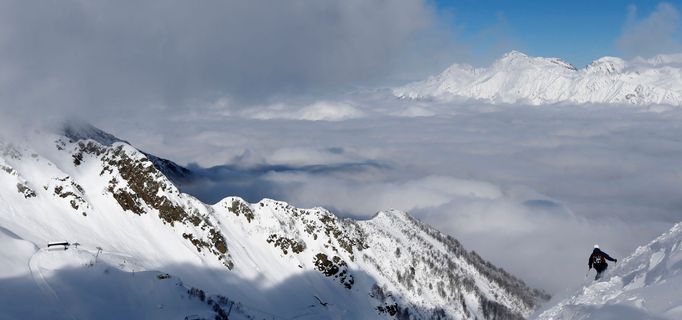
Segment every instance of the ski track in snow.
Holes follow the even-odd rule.
[[[63,310],[64,314],[74,320],[78,319],[69,310],[67,304],[63,303],[59,296],[48,282],[40,269],[39,261],[42,257],[43,253],[48,249],[41,249],[31,256],[28,265],[30,274],[35,284],[39,287],[41,291],[47,299],[49,301],[54,305],[56,310]]]

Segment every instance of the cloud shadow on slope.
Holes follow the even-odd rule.
[[[223,307],[227,311],[230,301],[235,301],[231,315],[251,316],[255,319],[311,319],[358,318],[366,315],[363,311],[374,309],[382,303],[365,295],[376,281],[372,276],[360,271],[351,269],[356,281],[352,289],[348,290],[334,278],[326,278],[320,271],[308,270],[286,279],[269,288],[263,278],[245,279],[230,275],[231,271],[183,264],[170,265],[157,271],[128,272],[99,261],[93,268],[87,266],[63,268],[43,277],[49,286],[41,285],[41,275],[30,275],[0,279],[0,319],[66,319],[81,318],[114,319],[128,318],[165,319],[172,317],[182,317],[193,314],[212,317],[213,312],[207,303],[209,297],[218,301],[217,294],[226,297],[227,302]],[[200,301],[199,296],[191,296],[187,291],[191,288],[205,290],[207,301]],[[170,279],[158,279],[157,275],[167,273],[171,275]],[[394,297],[400,305],[401,297]],[[422,310],[433,314],[436,310]]]

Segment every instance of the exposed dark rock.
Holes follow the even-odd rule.
[[[351,261],[354,261],[355,248],[360,251],[369,247],[365,242],[366,236],[361,228],[359,228],[356,222],[348,219],[341,220],[334,215],[328,212],[324,212],[316,211],[312,213],[309,210],[302,213],[293,210],[295,218],[299,216],[304,225],[304,231],[312,236],[314,240],[318,240],[318,234],[325,234],[329,239],[327,243],[334,251],[338,253],[340,249],[345,250],[350,256]],[[340,248],[336,247],[332,242],[333,238]]]
[[[29,198],[31,198],[36,197],[36,193],[30,188],[26,185],[18,182],[16,186],[19,193],[23,194],[24,197],[28,199]]]
[[[184,238],[188,240],[197,248],[198,252],[205,250],[217,256],[225,266],[231,269],[233,264],[229,257],[227,245],[222,234],[213,226],[208,217],[203,216],[195,209],[191,209],[167,197],[166,194],[179,194],[177,190],[158,170],[145,156],[135,157],[127,153],[125,145],[116,145],[108,148],[92,141],[85,142],[81,141],[75,154],[82,154],[78,159],[83,159],[85,155],[98,156],[104,165],[100,175],[119,173],[122,182],[115,177],[111,178],[107,189],[123,209],[139,215],[147,214],[149,209],[158,210],[158,216],[163,222],[173,226],[178,223],[199,228],[202,232],[206,229],[207,233],[203,236],[190,233],[183,234]]]
[[[394,304],[386,305],[382,305],[377,307],[379,314],[383,314],[385,313],[390,315],[391,316],[395,316],[399,313],[400,308],[397,303],[392,303]]]
[[[339,256],[335,256],[330,260],[326,254],[322,253],[318,253],[313,260],[313,262],[317,270],[323,273],[325,276],[337,278],[347,289],[351,289],[354,283],[354,279],[352,275],[348,272],[347,264]]]
[[[65,190],[65,187],[61,185],[54,187],[54,194],[64,199],[69,198],[69,203],[74,210],[78,210],[80,207],[85,206],[87,207],[88,205],[87,201],[83,198],[84,190],[78,183],[75,182],[68,176],[64,178],[57,178],[56,180],[66,183],[69,188],[76,192]]]
[[[289,250],[296,254],[303,252],[305,250],[306,246],[305,242],[299,241],[289,238],[283,236],[279,236],[275,234],[271,234],[266,241],[269,243],[273,243],[274,247],[279,247],[285,255],[288,254]]]
[[[11,167],[3,165],[0,164],[0,170],[1,170],[11,175],[16,176],[17,174],[16,170],[15,170]]]
[[[84,155],[87,154],[99,156],[105,152],[105,148],[101,145],[95,142],[91,141],[83,142],[83,141],[78,142],[76,152],[72,154],[73,162],[75,166],[79,166],[84,160]]]
[[[233,213],[237,216],[240,216],[240,214],[243,214],[246,218],[248,222],[252,222],[250,221],[255,218],[253,210],[247,204],[242,201],[236,200],[236,199],[232,201],[231,205],[228,209],[229,211]]]

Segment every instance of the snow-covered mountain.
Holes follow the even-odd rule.
[[[629,61],[614,57],[603,57],[580,69],[558,58],[531,57],[516,51],[511,51],[486,68],[474,68],[468,65],[454,64],[441,73],[424,80],[393,89],[393,93],[398,97],[412,99],[463,100],[470,99],[493,103],[526,103],[535,105],[559,103],[572,103],[635,104],[640,105],[661,104],[682,106],[682,54],[670,55],[660,55],[650,59],[639,58]]]
[[[379,318],[420,319],[521,319],[530,315],[548,296],[541,291],[528,288],[523,282],[462,247],[458,241],[416,220],[403,212],[385,211],[366,221],[341,219],[323,208],[300,209],[283,202],[265,199],[257,203],[248,203],[232,196],[210,206],[180,191],[159,169],[183,172],[175,163],[143,153],[124,141],[90,126],[69,124],[60,134],[34,131],[25,132],[22,139],[0,139],[0,319],[47,318],[51,319],[190,318],[224,318],[228,313],[230,319],[372,319]],[[47,243],[65,240],[71,244],[66,250],[61,245],[47,249]]]
[[[624,320],[633,319],[682,319],[682,233],[682,223],[678,223],[670,230],[647,245],[640,247],[629,257],[619,261],[615,267],[611,266],[603,280],[589,284],[574,295],[558,303],[538,316],[539,320],[557,320],[620,319]]]

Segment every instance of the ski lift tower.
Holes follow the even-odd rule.
[[[103,250],[102,248],[98,246],[97,248],[96,246],[97,251],[95,259],[95,263],[97,263],[97,260],[99,255]]]

